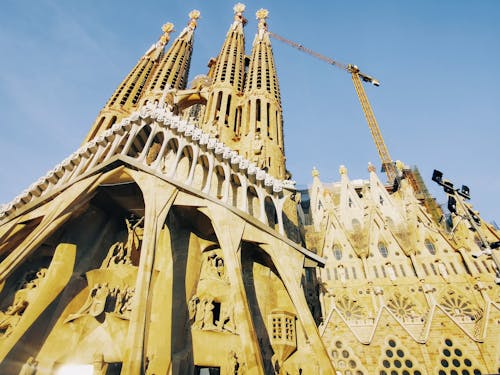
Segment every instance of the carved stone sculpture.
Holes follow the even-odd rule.
[[[0,334],[3,333],[3,337],[7,337],[18,323],[29,304],[33,299],[37,292],[37,289],[44,278],[48,269],[42,267],[36,274],[35,278],[29,281],[25,281],[20,289],[15,292],[13,302],[4,312],[0,312]]]

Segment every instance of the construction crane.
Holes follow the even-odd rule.
[[[269,31],[269,35],[276,39],[297,49],[321,60],[329,64],[337,67],[351,74],[352,80],[370,130],[371,134],[373,138],[380,158],[382,163],[382,170],[387,174],[388,182],[392,184],[397,175],[395,165],[390,156],[382,136],[374,114],[365,92],[361,81],[373,84],[375,86],[379,86],[380,82],[375,78],[361,72],[356,65],[348,64],[344,64],[305,47],[301,44],[295,42]]]

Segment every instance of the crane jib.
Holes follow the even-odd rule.
[[[397,173],[396,168],[390,156],[387,148],[381,134],[379,127],[372,109],[365,92],[361,81],[367,82],[377,86],[381,85],[378,80],[361,72],[357,66],[352,64],[342,64],[328,57],[318,53],[305,47],[301,44],[294,42],[276,34],[269,32],[270,36],[312,56],[330,64],[338,67],[352,74],[352,79],[355,89],[366,119],[376,147],[389,183],[393,183]]]

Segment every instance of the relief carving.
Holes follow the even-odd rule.
[[[417,305],[413,302],[411,298],[407,296],[402,296],[399,292],[395,292],[393,297],[388,300],[387,304],[387,308],[395,315],[400,319],[405,322],[411,322],[417,319],[423,322],[423,316],[422,312],[416,310],[420,310]]]
[[[120,288],[116,287],[110,288],[107,283],[97,283],[90,291],[86,301],[83,304],[77,312],[68,316],[65,321],[66,323],[87,315],[97,318],[104,313],[111,313],[120,318],[125,320],[129,320],[135,289],[130,287]]]
[[[139,251],[141,244],[143,233],[143,229],[142,225],[145,218],[141,218],[134,224],[126,218],[126,224],[128,233],[126,242],[117,242],[111,246],[106,257],[103,262],[101,268],[108,268],[121,265],[132,265],[132,253]]]
[[[4,311],[0,311],[0,337],[5,337],[9,335],[18,323],[29,304],[36,295],[38,287],[46,275],[47,269],[42,267],[36,274],[34,279],[28,281],[26,279],[21,288],[15,292],[13,303]]]
[[[222,280],[227,282],[227,277],[225,269],[225,265],[223,257],[219,254],[221,249],[218,249],[207,252],[203,254],[204,258],[203,259],[202,269],[200,278],[205,279],[209,278]]]
[[[189,317],[193,328],[204,330],[220,331],[233,333],[237,330],[234,322],[233,307],[231,303],[227,302],[216,302],[213,297],[199,297],[195,295],[190,300],[188,303],[188,307]]]
[[[36,361],[33,357],[29,357],[27,361],[22,367],[19,373],[19,375],[35,375],[37,371],[38,361]]]

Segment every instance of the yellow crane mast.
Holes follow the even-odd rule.
[[[378,153],[382,163],[382,170],[387,174],[388,182],[392,184],[397,175],[395,165],[390,156],[382,136],[374,114],[361,81],[370,83],[376,86],[380,86],[380,82],[374,78],[361,72],[356,65],[344,64],[305,47],[301,44],[292,41],[272,32],[269,32],[270,36],[299,50],[350,73],[358,97],[360,102]]]

